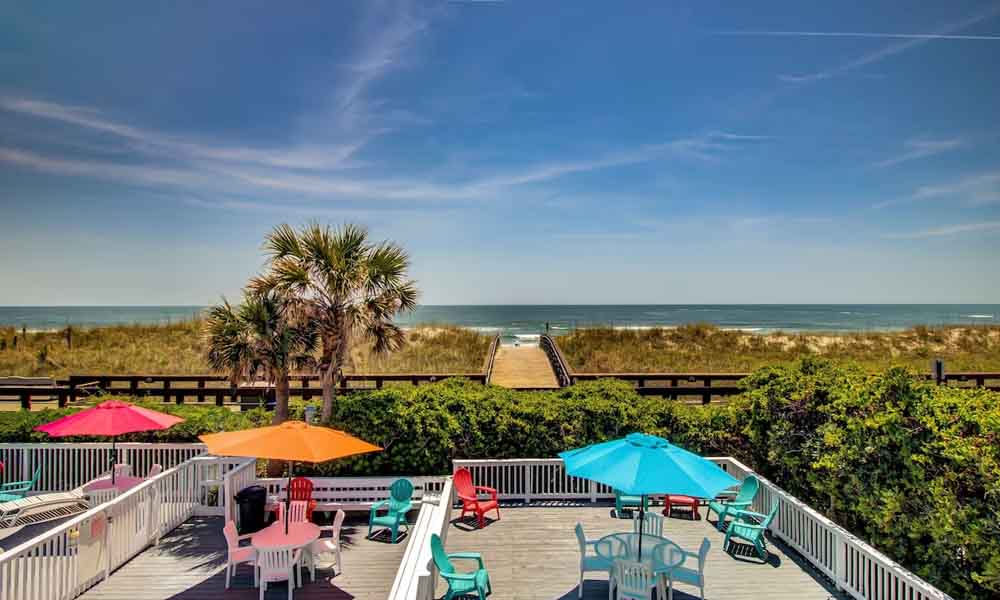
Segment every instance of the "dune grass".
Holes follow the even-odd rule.
[[[557,339],[572,369],[579,372],[745,372],[769,365],[791,364],[804,357],[815,356],[856,363],[870,370],[880,370],[892,365],[903,365],[923,371],[929,371],[933,358],[943,358],[948,371],[1000,370],[1000,327],[918,327],[898,332],[818,333],[785,333],[759,334],[721,329],[708,324],[692,324],[673,328],[659,328],[644,330],[617,330],[609,328],[582,329]]]
[[[202,321],[188,321],[166,325],[125,325],[72,330],[72,347],[68,346],[65,332],[28,332],[24,337],[19,329],[0,327],[0,375],[35,376],[61,378],[71,374],[205,374],[212,373],[205,360],[205,346]],[[436,326],[415,328],[408,333],[409,342],[403,350],[386,356],[374,356],[365,345],[352,347],[351,355],[353,364],[346,372],[387,373],[409,372],[426,373],[432,372],[475,373],[481,372],[491,338],[455,327]],[[18,339],[14,348],[15,335]]]

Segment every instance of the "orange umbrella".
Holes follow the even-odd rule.
[[[294,462],[318,463],[354,455],[382,450],[382,448],[354,437],[343,431],[308,424],[302,421],[287,421],[278,425],[238,431],[207,434],[199,437],[206,445],[210,453],[219,456],[234,456],[264,458],[289,461],[288,476],[290,484]],[[290,497],[286,495],[286,532]]]

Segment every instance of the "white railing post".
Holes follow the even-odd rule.
[[[524,500],[525,504],[530,504],[532,495],[533,467],[532,463],[530,463],[523,465],[523,470]]]
[[[596,482],[592,480],[588,480],[589,487],[590,501],[592,503],[597,503],[597,486]]]
[[[21,471],[20,475],[17,480],[25,481],[31,478],[31,465],[30,456],[31,452],[27,449],[23,449],[21,455],[20,467]]]

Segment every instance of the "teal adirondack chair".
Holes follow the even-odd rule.
[[[28,492],[32,491],[40,476],[41,467],[38,467],[30,480],[13,482],[0,485],[0,502],[4,502],[16,500],[24,498]]]
[[[616,516],[620,516],[625,508],[634,507],[638,509],[641,505],[643,511],[648,511],[648,497],[644,496],[631,495],[627,495],[616,489],[614,490],[615,498],[615,506]]]
[[[727,515],[730,516],[737,511],[742,510],[748,510],[754,499],[759,489],[759,482],[757,478],[751,475],[744,479],[738,492],[734,500],[726,502],[721,502],[713,500],[708,503],[708,508],[706,512],[706,521],[710,512],[714,510],[717,514],[717,530],[722,531]]]
[[[771,524],[775,517],[778,510],[778,502],[774,501],[771,511],[766,515],[749,511],[737,511],[733,513],[734,520],[729,524],[723,546],[728,551],[731,539],[739,539],[751,543],[762,560],[766,561],[768,556],[766,545],[765,532]]]
[[[389,486],[390,498],[373,505],[370,510],[368,537],[370,538],[374,527],[382,527],[390,530],[392,543],[396,542],[400,525],[405,525],[408,532],[409,526],[406,520],[406,516],[413,506],[411,501],[413,490],[413,486],[411,482],[405,479],[398,479]],[[386,510],[385,514],[378,515],[381,510]]]
[[[451,600],[456,597],[468,595],[475,593],[481,600],[492,592],[489,576],[480,553],[476,552],[446,553],[441,540],[437,534],[432,534],[430,543],[434,563],[439,573],[449,586],[443,600]],[[456,571],[451,561],[453,559],[477,560],[477,567],[473,572],[461,573]]]

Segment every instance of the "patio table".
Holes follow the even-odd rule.
[[[667,538],[650,534],[642,534],[642,557],[638,557],[639,545],[639,534],[634,532],[611,533],[599,539],[594,546],[597,555],[611,562],[624,559],[643,563],[661,578],[661,583],[665,579],[669,592],[669,596],[672,600],[672,571],[684,562],[685,556],[680,546]],[[672,547],[676,551],[665,553],[669,562],[664,561],[657,557],[658,553],[653,550],[661,546]]]
[[[145,481],[145,478],[125,475],[117,475],[113,484],[110,476],[103,477],[87,484],[83,489],[84,492],[90,492],[116,489],[120,492],[126,491]]]

